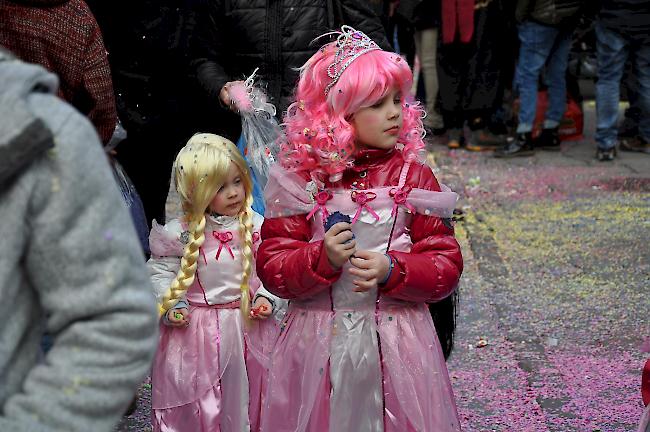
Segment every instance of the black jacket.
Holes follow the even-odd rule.
[[[602,5],[599,18],[602,25],[610,30],[620,34],[629,39],[646,43],[650,40],[650,0],[601,0]]]
[[[129,134],[148,135],[153,131],[164,131],[163,135],[168,136],[170,132],[187,138],[194,128],[185,117],[192,118],[189,92],[190,82],[187,78],[188,64],[187,56],[192,17],[190,13],[192,0],[139,0],[135,2],[128,0],[85,0],[95,16],[102,32],[111,68],[119,118]]]
[[[226,82],[242,79],[252,73],[255,68],[261,68],[258,73],[261,79],[268,84],[268,92],[280,115],[287,107],[298,78],[297,70],[327,39],[313,39],[343,24],[347,24],[366,33],[385,49],[390,49],[380,19],[363,0],[206,0],[196,11],[196,26],[192,40],[191,63],[202,91],[209,99],[208,104],[217,105],[220,91]]]
[[[419,31],[439,27],[441,18],[441,0],[401,0],[397,8],[396,13],[404,18],[409,23],[413,25],[416,31]]]
[[[546,25],[555,26],[567,25],[575,22],[578,18],[585,1],[586,0],[518,0],[516,11],[516,18],[518,22],[530,20]]]

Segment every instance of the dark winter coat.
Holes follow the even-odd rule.
[[[516,10],[516,18],[518,22],[530,20],[546,25],[555,26],[565,25],[575,22],[586,0],[518,0]]]
[[[279,113],[287,107],[298,78],[297,70],[327,39],[313,40],[317,37],[339,26],[343,23],[365,32],[385,49],[390,49],[380,19],[363,0],[207,0],[196,12],[197,25],[192,48],[192,62],[198,82],[212,104],[218,104],[220,91],[227,82],[242,79],[252,73],[256,67],[260,67],[258,74],[268,85],[268,92]]]
[[[189,34],[192,30],[192,20],[187,3],[193,0],[140,0],[136,2],[128,0],[86,0],[96,18],[103,33],[111,67],[119,117],[129,135],[149,135],[154,132],[167,136],[171,133],[187,138],[191,128],[185,124],[184,114],[189,111],[187,81],[187,61],[184,57],[187,52]],[[169,146],[168,143],[158,142],[157,147]]]
[[[396,12],[402,16],[406,20],[413,25],[416,31],[419,31],[432,28],[437,28],[440,24],[440,20],[441,0],[400,0],[399,5]]]
[[[636,41],[644,41],[647,43],[650,38],[650,1],[646,0],[601,0],[602,6],[600,13],[600,22],[606,28],[620,34],[629,39]]]

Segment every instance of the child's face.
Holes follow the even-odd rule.
[[[235,216],[239,214],[244,203],[245,195],[245,191],[243,182],[241,178],[241,174],[237,166],[231,162],[229,166],[228,172],[226,180],[210,204],[210,210],[221,215],[230,216]]]
[[[356,142],[357,148],[366,148],[389,149],[393,148],[396,144],[402,127],[402,98],[401,93],[398,89],[394,89],[373,106],[362,108],[353,114],[350,123],[354,128],[356,132]]]

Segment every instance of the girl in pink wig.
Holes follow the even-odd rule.
[[[427,304],[443,305],[436,315],[449,318],[438,323],[447,348],[453,328],[452,297],[462,272],[462,257],[450,219],[458,196],[439,185],[430,168],[420,161],[423,144],[422,109],[406,97],[413,81],[409,67],[398,55],[383,51],[363,33],[344,25],[336,42],[325,45],[303,66],[296,92],[296,102],[289,107],[285,120],[287,140],[283,143],[279,165],[272,170],[265,192],[267,215],[261,233],[263,241],[257,255],[257,273],[270,291],[290,301],[289,311],[282,324],[283,330],[271,355],[269,377],[260,426],[262,431],[371,431],[459,431],[459,421],[443,352]]]

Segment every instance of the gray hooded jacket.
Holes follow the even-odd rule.
[[[18,62],[0,50],[0,245],[0,297],[4,306],[0,335],[0,431],[26,432],[57,431],[109,432],[120,418],[148,371],[155,347],[157,318],[154,299],[143,257],[129,215],[123,204],[94,129],[87,120],[55,96],[57,79],[40,67]],[[43,329],[42,322],[54,339],[53,347],[42,361],[38,361],[40,340]]]

